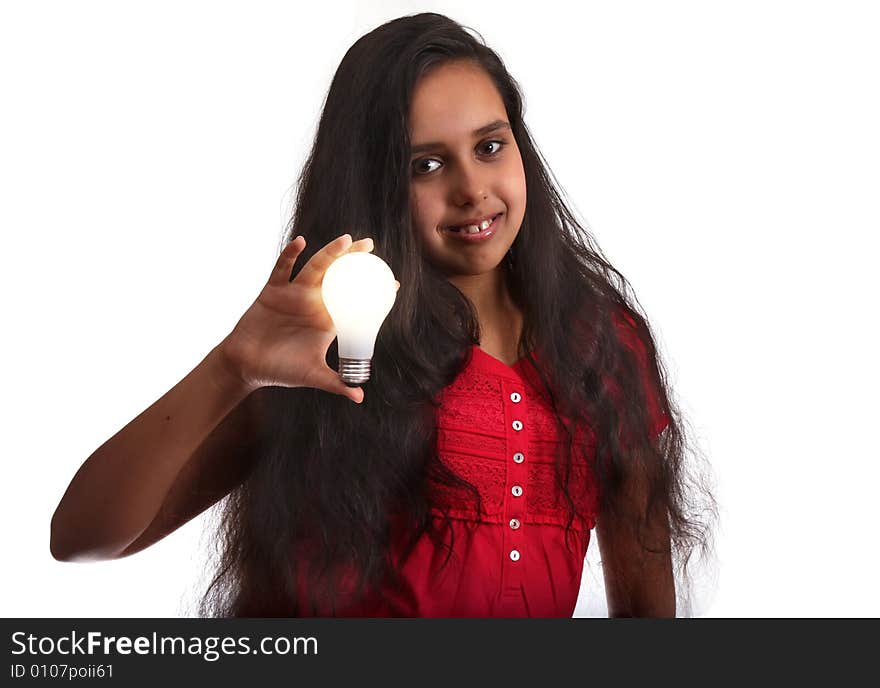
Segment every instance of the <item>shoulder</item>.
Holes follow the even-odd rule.
[[[621,344],[631,350],[642,353],[648,349],[646,339],[650,338],[645,320],[627,307],[615,307],[611,312],[611,321],[614,326],[616,334]]]
[[[612,319],[620,345],[629,352],[638,382],[644,395],[649,419],[651,436],[657,436],[670,421],[665,409],[665,401],[664,385],[657,359],[657,350],[647,320],[628,308],[619,308],[612,312]]]

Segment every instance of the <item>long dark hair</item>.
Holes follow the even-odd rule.
[[[487,71],[501,95],[524,166],[527,190],[526,213],[505,269],[511,294],[525,316],[519,352],[537,365],[557,413],[561,437],[572,438],[573,430],[560,416],[589,425],[595,437],[594,455],[603,517],[630,518],[616,500],[622,477],[636,474],[649,480],[651,508],[664,508],[668,514],[680,607],[687,604],[687,563],[694,551],[709,552],[714,503],[709,492],[684,469],[688,449],[679,412],[672,404],[651,331],[625,278],[612,266],[566,206],[524,123],[522,92],[496,53],[457,22],[433,12],[395,19],[362,36],[345,54],[330,85],[312,149],[299,177],[294,210],[282,243],[302,233],[309,241],[291,279],[317,249],[347,230],[355,240],[368,236],[401,283],[397,299],[377,338],[371,378],[362,404],[315,389],[266,387],[254,392],[263,424],[258,459],[251,474],[222,504],[217,570],[200,604],[201,616],[294,616],[313,612],[321,601],[333,600],[343,572],[356,572],[355,596],[397,581],[388,556],[393,514],[406,514],[411,546],[424,533],[448,550],[452,546],[432,517],[431,485],[459,486],[479,502],[479,493],[443,465],[436,452],[436,396],[465,366],[472,345],[480,342],[479,324],[469,300],[421,255],[411,217],[408,112],[416,81],[430,70],[451,60],[467,60]],[[567,481],[573,459],[570,440],[556,458],[557,480],[567,498],[571,525],[576,509]],[[652,403],[670,419],[665,432],[652,442],[648,407]],[[297,579],[308,567],[310,609],[298,605]],[[336,342],[328,350],[327,365],[337,368]],[[540,350],[540,364],[531,354]]]

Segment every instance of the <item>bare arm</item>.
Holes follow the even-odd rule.
[[[299,387],[306,386],[345,396],[359,404],[364,394],[360,388],[348,388],[326,364],[325,354],[336,333],[320,296],[321,280],[330,263],[348,251],[372,251],[371,238],[351,243],[351,237],[345,234],[317,251],[291,282],[292,267],[306,243],[298,237],[283,250],[264,289],[227,338],[175,386],[96,450],[77,471],[52,517],[50,551],[58,561],[82,561],[111,559],[129,555],[150,546],[213,504],[244,480],[253,464],[261,430],[258,401],[265,386]]]
[[[654,513],[648,520],[643,537],[649,548],[658,552],[646,551],[640,542],[634,528],[627,523],[599,517],[596,527],[605,583],[609,617],[676,617],[676,599],[671,556],[668,520],[665,513]],[[632,514],[645,514],[647,499],[644,480],[632,478],[622,487],[622,505],[625,512]]]
[[[150,526],[178,475],[210,433],[254,391],[227,365],[221,345],[214,349],[186,376],[163,396],[97,449],[82,465],[69,485],[52,518],[50,550],[57,560],[78,561],[115,558]],[[243,404],[225,428],[228,435],[232,424],[236,427],[238,440],[228,437],[234,444],[243,445],[252,428],[247,417],[248,406]],[[245,455],[239,451],[237,460],[243,460]],[[236,457],[233,446],[228,456]],[[225,470],[235,470],[235,466],[227,466]]]

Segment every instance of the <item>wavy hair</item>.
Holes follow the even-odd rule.
[[[483,68],[499,91],[524,165],[527,194],[525,216],[504,268],[510,291],[525,317],[518,351],[533,363],[532,352],[540,350],[540,375],[553,404],[563,441],[555,460],[557,481],[567,499],[570,527],[578,507],[567,482],[573,460],[571,423],[587,423],[595,437],[595,471],[601,496],[600,513],[611,518],[637,519],[622,509],[618,497],[624,476],[647,478],[650,511],[663,508],[668,514],[679,610],[688,609],[688,562],[694,552],[709,553],[715,505],[709,490],[686,470],[689,451],[679,410],[674,406],[650,328],[627,281],[609,262],[566,205],[525,124],[521,88],[479,34],[440,14],[422,13],[387,22],[358,39],[345,54],[330,84],[311,151],[297,180],[294,208],[281,247],[301,233],[309,240],[291,279],[316,251],[343,232],[374,239],[374,253],[386,261],[402,283],[394,305],[377,338],[370,381],[362,405],[318,389],[267,387],[257,390],[261,428],[258,456],[251,474],[221,503],[216,571],[198,606],[200,616],[274,617],[313,614],[327,599],[333,609],[341,579],[354,571],[355,598],[399,581],[388,556],[394,515],[404,513],[411,537],[403,557],[424,533],[450,552],[448,519],[432,519],[432,483],[465,489],[479,503],[479,492],[444,466],[436,453],[437,396],[467,364],[471,346],[481,341],[476,314],[469,300],[422,256],[411,217],[408,113],[416,81],[440,64],[462,59]],[[655,439],[650,431],[649,403],[670,419],[666,430]],[[309,571],[308,608],[301,608],[297,580]],[[328,349],[327,365],[337,369],[336,341]],[[627,346],[620,327],[627,328],[636,346]]]

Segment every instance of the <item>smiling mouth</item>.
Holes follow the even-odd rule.
[[[492,216],[478,225],[465,225],[453,227],[453,226],[442,228],[446,231],[461,234],[478,234],[484,231],[494,224],[496,219],[504,213],[499,213]]]

